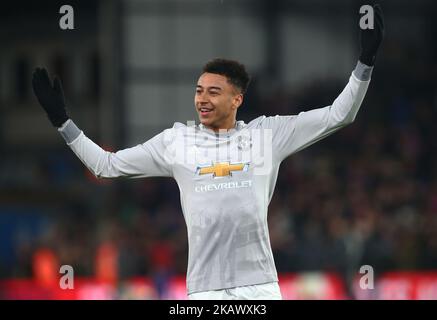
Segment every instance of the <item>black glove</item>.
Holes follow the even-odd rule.
[[[384,20],[382,10],[379,4],[373,5],[374,13],[374,29],[360,29],[360,36],[361,52],[359,58],[361,62],[369,66],[373,66],[375,62],[377,52],[380,45],[383,40],[384,36]]]
[[[69,119],[66,111],[65,104],[65,100],[61,82],[56,76],[55,76],[53,86],[50,80],[47,70],[44,68],[36,68],[33,74],[32,83],[33,89],[36,96],[40,104],[46,112],[51,123],[56,127],[61,127],[63,123]]]

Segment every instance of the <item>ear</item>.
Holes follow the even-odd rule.
[[[241,105],[243,102],[243,95],[244,94],[240,93],[235,96],[234,95],[233,102],[233,107],[234,109],[238,109]]]

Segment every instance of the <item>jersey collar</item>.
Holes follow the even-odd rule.
[[[243,122],[245,121],[236,121],[236,123],[235,127],[230,129],[226,131],[215,132],[215,131],[206,127],[202,124],[200,123],[198,126],[200,130],[216,135],[229,135],[234,133],[244,128],[247,125]]]

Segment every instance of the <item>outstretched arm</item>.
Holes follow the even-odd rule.
[[[32,83],[35,94],[40,104],[46,112],[50,121],[58,130],[68,145],[78,157],[95,176],[105,178],[111,178],[124,176],[133,178],[137,177],[160,176],[172,177],[172,171],[170,162],[167,157],[165,136],[166,130],[144,143],[131,148],[121,150],[115,153],[106,151],[91,140],[83,133],[67,115],[61,81],[57,78],[51,83],[47,70],[41,68],[37,68],[33,75]]]

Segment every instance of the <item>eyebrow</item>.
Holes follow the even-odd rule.
[[[221,90],[223,89],[221,87],[211,86],[212,87],[207,87],[207,89],[212,90],[210,89]],[[196,88],[202,88],[203,90],[203,86],[199,85],[197,85]]]

